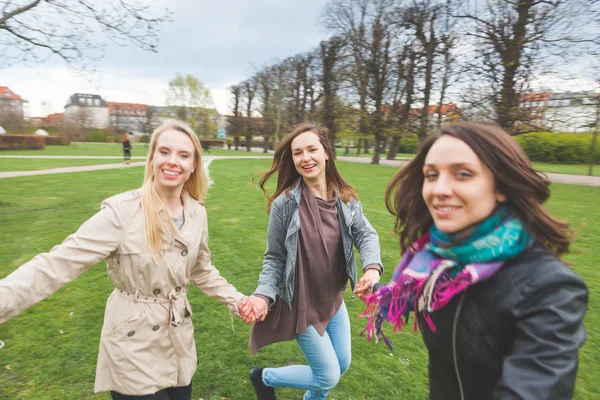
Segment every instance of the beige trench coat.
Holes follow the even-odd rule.
[[[205,207],[183,192],[185,223],[175,237],[165,238],[162,260],[156,261],[148,251],[139,191],[132,191],[113,196],[102,203],[101,210],[51,251],[37,256],[0,281],[0,324],[6,320],[48,296],[100,261],[106,258],[108,274],[115,287],[107,301],[101,337],[94,392],[113,390],[128,395],[152,394],[163,388],[189,385],[196,370],[197,359],[193,327],[190,317],[192,313],[186,294],[188,281],[197,286],[207,295],[227,304],[232,313],[237,314],[237,306],[244,296],[225,280],[211,263],[211,256],[208,246],[207,217]]]

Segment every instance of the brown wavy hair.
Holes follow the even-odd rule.
[[[297,171],[294,165],[291,146],[294,139],[300,135],[307,132],[312,132],[318,136],[320,142],[329,158],[326,162],[326,175],[327,189],[329,192],[336,191],[339,197],[347,204],[353,196],[358,201],[358,196],[351,186],[345,182],[339,173],[336,167],[331,149],[327,137],[327,129],[316,125],[313,123],[304,122],[296,126],[294,130],[282,139],[275,151],[272,164],[269,171],[256,175],[253,180],[260,176],[259,185],[263,192],[267,201],[267,212],[269,212],[272,203],[281,193],[285,193],[289,198],[289,192],[297,183],[302,177]],[[275,173],[278,173],[276,191],[271,196],[265,188],[267,182]]]
[[[414,159],[404,166],[389,183],[386,190],[386,205],[389,212],[395,216],[395,232],[400,234],[400,247],[403,252],[432,226],[433,220],[422,196],[422,188],[424,181],[423,168],[426,156],[432,146],[441,136],[446,135],[462,140],[473,150],[483,164],[487,166],[494,176],[496,190],[507,197],[506,202],[523,222],[533,238],[558,256],[569,251],[569,246],[573,238],[573,233],[568,224],[553,217],[541,206],[550,196],[549,181],[534,169],[526,154],[515,140],[499,126],[491,123],[468,123],[464,122],[444,127],[441,131],[427,138],[420,146]]]

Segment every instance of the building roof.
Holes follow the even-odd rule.
[[[458,106],[454,103],[450,103],[446,104],[441,104],[441,114],[446,114],[454,112],[459,112]],[[429,115],[437,114],[439,109],[438,105],[436,104],[434,105],[429,105],[428,110]],[[422,108],[411,108],[409,112],[410,115],[418,115],[422,112]]]
[[[119,110],[123,114],[136,114],[141,111],[145,114],[149,106],[145,104],[131,103],[111,102],[107,102],[109,110],[110,115],[116,114]]]
[[[530,93],[524,93],[520,95],[520,102],[544,102],[550,98],[550,96],[554,93],[550,92],[532,92]]]
[[[108,107],[106,101],[102,99],[100,95],[94,94],[78,93],[74,93],[76,94],[71,95],[65,107],[72,105],[84,106],[103,107]],[[94,100],[98,100],[97,102]]]
[[[6,86],[0,86],[0,98],[5,99],[16,100],[20,100],[25,101],[18,94],[14,93],[11,89]]]

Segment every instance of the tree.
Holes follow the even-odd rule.
[[[524,133],[519,130],[519,126],[528,126],[528,114],[524,114],[520,108],[520,96],[528,87],[535,74],[543,64],[544,56],[547,60],[553,54],[561,56],[575,55],[575,51],[585,51],[583,44],[598,41],[598,31],[591,28],[590,18],[598,13],[596,0],[492,0],[487,2],[483,8],[473,9],[466,4],[456,13],[455,17],[468,21],[464,28],[466,37],[473,39],[473,47],[476,51],[466,78],[471,82],[484,82],[484,85],[471,85],[469,101],[478,104],[491,104],[498,124],[512,134]]]
[[[86,142],[86,133],[88,129],[92,126],[93,120],[93,116],[87,107],[80,106],[73,112],[65,122],[65,135],[70,141],[75,142],[79,141]]]
[[[424,85],[422,102],[423,104],[419,118],[418,138],[421,143],[428,135],[429,112],[429,108],[433,86],[433,77],[434,67],[438,53],[438,47],[440,44],[440,36],[436,25],[441,14],[442,10],[441,6],[430,0],[420,0],[412,2],[414,3],[402,11],[403,25],[412,30],[414,35],[421,45],[425,64]]]
[[[251,78],[242,82],[242,92],[245,97],[246,101],[246,117],[244,120],[244,131],[246,142],[246,147],[248,152],[252,151],[251,150],[251,141],[255,131],[255,122],[252,117],[253,105],[253,101],[256,93],[257,87],[257,83],[255,78]]]
[[[235,150],[239,150],[240,138],[242,134],[241,124],[241,85],[232,85],[229,89],[232,96],[232,106],[233,117],[228,119],[228,129],[227,127],[228,134],[234,137]]]
[[[177,107],[177,117],[189,123],[192,129],[196,130],[198,126],[196,115],[198,108],[208,108],[212,103],[210,92],[199,79],[190,74],[184,75],[178,73],[175,78],[169,82],[169,88],[167,92],[167,105]]]
[[[146,111],[143,117],[139,119],[139,128],[142,133],[151,134],[158,125],[155,107],[150,105],[146,107]]]
[[[339,87],[339,70],[340,53],[344,44],[341,38],[334,37],[327,41],[322,41],[320,44],[321,71],[320,78],[323,94],[322,119],[323,124],[328,130],[328,140],[331,146],[334,159],[336,156],[336,149],[335,144],[337,131],[336,118],[336,98]]]
[[[20,63],[35,63],[44,62],[52,56],[58,56],[70,67],[86,71],[94,68],[88,63],[97,61],[103,56],[105,45],[98,41],[95,37],[99,31],[103,32],[109,39],[121,45],[130,42],[146,51],[156,52],[158,41],[158,28],[161,24],[171,20],[169,11],[157,12],[145,0],[112,0],[100,2],[89,0],[22,0],[20,1],[4,1],[0,16],[0,68]]]

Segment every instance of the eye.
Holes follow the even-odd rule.
[[[310,150],[310,152],[314,152],[318,150],[315,148],[314,148]]]
[[[424,177],[426,180],[430,180],[435,179],[438,175],[437,173],[432,171],[429,171],[424,173]]]
[[[169,153],[165,150],[160,150],[160,154],[165,155]]]
[[[465,179],[469,178],[473,176],[469,171],[463,170],[461,170],[457,172],[457,176],[461,179]]]
[[[181,157],[185,159],[189,158],[189,154],[185,153],[184,153],[180,155],[182,156]]]

